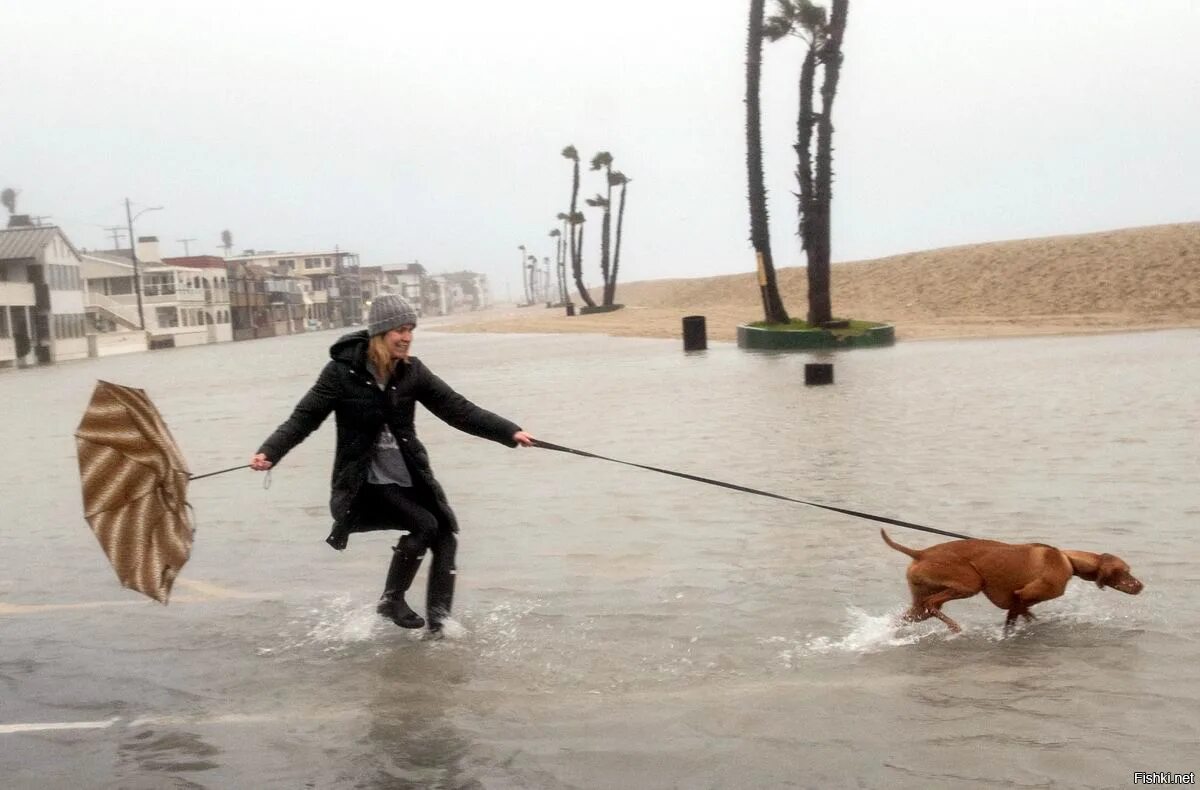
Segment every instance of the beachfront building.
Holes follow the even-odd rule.
[[[176,274],[177,283],[188,281],[187,270],[197,270],[191,276],[191,286],[202,288],[204,292],[204,302],[202,310],[193,313],[190,317],[193,321],[198,320],[205,326],[208,333],[208,342],[226,342],[232,340],[232,322],[229,283],[224,259],[217,256],[202,255],[167,258],[161,260],[161,264],[172,269]]]
[[[226,268],[230,290],[230,299],[233,337],[235,341],[247,340],[274,336],[275,333],[265,284],[271,275],[263,266],[226,260]]]
[[[306,331],[306,320],[309,293],[305,289],[311,289],[311,285],[307,278],[277,273],[269,273],[264,283],[266,291],[269,315],[275,335],[296,334]]]
[[[296,275],[308,281],[304,289],[306,318],[309,327],[322,329],[349,326],[361,322],[363,311],[358,269],[358,255],[336,249],[305,252],[244,251],[242,255],[226,258],[227,263],[255,265],[267,271],[283,275]]]
[[[34,363],[44,364],[88,357],[88,345],[79,253],[58,226],[34,226],[25,215],[12,215],[7,228],[0,231],[0,367],[19,367]]]
[[[435,314],[442,315],[486,309],[491,305],[491,297],[486,275],[465,271],[437,275],[432,278],[430,300],[433,304],[431,311]]]
[[[380,294],[395,294],[401,296],[415,308],[419,316],[427,312],[426,300],[429,295],[429,277],[424,267],[418,262],[381,265],[382,278]]]
[[[227,277],[223,269],[210,266],[180,266],[164,262],[158,251],[158,240],[154,237],[139,237],[137,252],[139,268],[136,273],[129,250],[83,253],[81,257],[86,283],[87,308],[97,335],[97,356],[142,349],[124,346],[117,333],[144,331],[150,348],[170,348],[232,340],[231,315]],[[140,307],[138,290],[140,281]]]
[[[360,291],[362,303],[363,318],[364,322],[370,305],[379,294],[384,293],[384,275],[382,266],[360,266],[358,270]]]

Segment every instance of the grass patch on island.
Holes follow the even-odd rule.
[[[811,324],[805,320],[794,319],[787,323],[768,323],[764,321],[752,322],[747,326],[770,331],[827,331],[838,337],[863,335],[869,330],[884,325],[876,322],[848,319],[835,319],[826,326]]]

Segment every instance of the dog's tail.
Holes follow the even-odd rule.
[[[907,555],[914,559],[919,559],[921,555],[922,551],[909,548],[894,542],[888,535],[885,530],[881,528],[880,533],[885,543],[892,548],[897,551]]]

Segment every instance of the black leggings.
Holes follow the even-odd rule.
[[[403,487],[391,484],[365,484],[366,508],[375,513],[386,516],[389,526],[404,524],[409,531],[409,535],[401,537],[396,549],[415,555],[423,554],[425,550],[435,544],[439,535],[443,530],[436,514],[438,510],[430,492],[413,487]]]

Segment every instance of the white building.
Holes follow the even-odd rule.
[[[13,215],[8,228],[0,231],[0,367],[22,366],[36,362],[43,364],[88,357],[88,346],[79,254],[57,226],[30,226],[26,217]]]
[[[424,313],[428,296],[428,276],[423,266],[418,262],[404,264],[388,264],[380,266],[380,293],[400,295],[416,309],[419,317]]]
[[[94,252],[82,254],[88,312],[92,317],[98,336],[96,343],[98,355],[144,350],[137,337],[143,331],[150,348],[179,347],[232,340],[232,332],[228,283],[223,268],[206,269],[164,264],[159,257],[156,238],[146,237],[138,242],[139,271],[136,279],[132,260],[121,252]],[[141,308],[134,279],[141,280]]]

